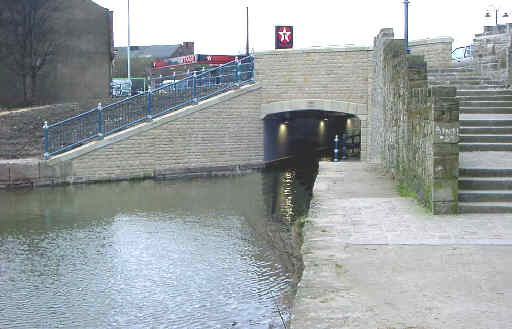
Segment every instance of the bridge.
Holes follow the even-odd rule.
[[[39,163],[39,175],[33,179],[36,185],[145,178],[162,178],[181,175],[244,170],[258,168],[305,151],[332,149],[334,135],[356,134],[361,161],[381,164],[397,179],[398,183],[406,186],[435,213],[457,213],[459,194],[459,105],[455,88],[441,78],[429,78],[444,72],[450,74],[452,39],[448,38],[422,40],[410,43],[412,55],[406,55],[404,40],[395,39],[392,29],[383,29],[376,38],[373,47],[356,47],[273,51],[258,53],[209,71],[200,72],[185,79],[104,107],[100,106],[76,117],[57,123],[45,124],[46,146],[45,159]],[[494,70],[494,76],[502,71]]]

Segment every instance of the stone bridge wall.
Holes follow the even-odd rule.
[[[368,48],[345,48],[343,49],[319,49],[275,51],[256,54],[255,59],[255,80],[262,85],[261,98],[262,107],[289,101],[294,104],[303,103],[302,109],[319,110],[331,110],[334,105],[318,106],[318,104],[328,104],[333,101],[355,103],[345,112],[357,115],[361,122],[361,157],[365,160],[367,148],[368,105],[368,87],[371,80],[371,69],[372,51]]]

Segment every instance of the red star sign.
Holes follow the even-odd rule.
[[[276,26],[275,29],[275,39],[276,49],[286,49],[293,48],[293,26]]]
[[[293,33],[289,30],[287,30],[287,27],[281,27],[278,32],[278,33],[280,37],[280,42],[283,43],[289,43],[291,39],[291,34]]]

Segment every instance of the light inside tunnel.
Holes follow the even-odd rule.
[[[288,127],[287,126],[287,122],[284,122],[279,125],[278,137],[278,141],[280,144],[286,142],[287,136],[287,131]]]
[[[320,120],[319,123],[319,134],[322,135],[326,132],[325,131],[326,122],[322,120]]]

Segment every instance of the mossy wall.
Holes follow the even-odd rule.
[[[402,187],[415,193],[415,197],[435,213],[447,213],[455,211],[457,202],[458,148],[458,104],[455,98],[455,88],[438,87],[428,88],[427,66],[422,56],[406,55],[404,40],[395,40],[391,29],[384,29],[375,40],[374,80],[372,85],[370,118],[371,132],[370,141],[374,148],[373,160],[381,164]]]

